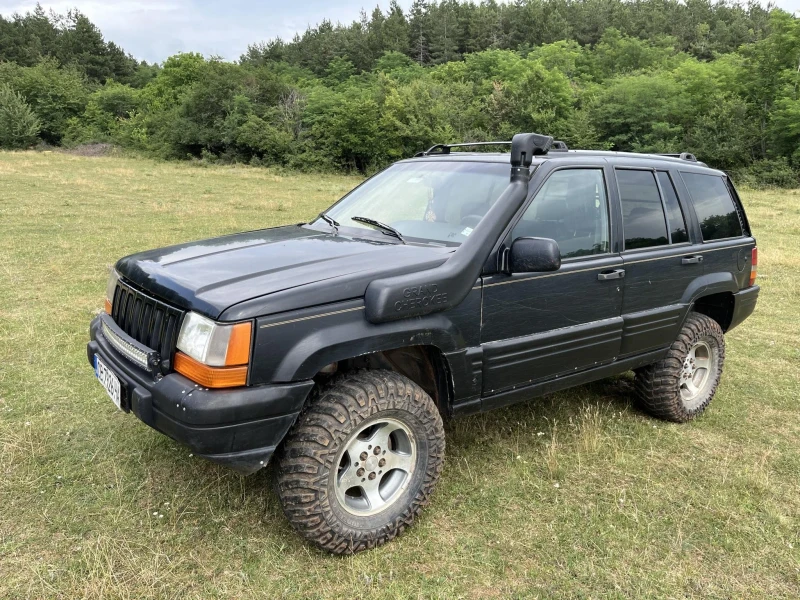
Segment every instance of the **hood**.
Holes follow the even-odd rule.
[[[204,314],[214,319],[237,320],[363,296],[368,285],[375,278],[433,268],[444,262],[454,248],[404,245],[367,236],[363,238],[321,232],[308,227],[293,225],[231,235],[134,254],[119,260],[115,268],[124,278],[168,303]],[[247,303],[240,309],[234,308],[241,303]]]

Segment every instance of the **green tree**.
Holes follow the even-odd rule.
[[[60,67],[54,58],[43,60],[34,66],[25,68],[0,63],[0,82],[8,83],[21,93],[41,121],[40,137],[46,142],[52,144],[59,144],[65,134],[69,120],[82,114],[85,108],[89,93],[85,77],[75,68]]]
[[[204,64],[203,69],[199,72],[197,82],[188,89],[181,99],[176,111],[174,121],[166,135],[173,144],[175,155],[190,154],[196,156],[202,155],[203,151],[219,154],[225,151],[225,123],[235,104],[236,100],[244,91],[244,71],[235,65],[216,60],[211,60]]]
[[[459,44],[459,38],[461,37],[460,24],[457,17],[459,4],[456,0],[444,0],[431,8],[429,46],[431,62],[438,64],[460,59]]]
[[[395,160],[409,156],[436,143],[452,140],[461,140],[472,137],[470,113],[470,86],[453,82],[442,83],[426,78],[420,78],[403,85],[387,79],[382,82],[385,87],[383,94],[384,100],[380,110],[380,124],[383,160]]]
[[[611,82],[601,90],[590,106],[591,121],[601,137],[612,144],[613,149],[624,151],[644,151],[677,152],[683,151],[683,119],[687,106],[681,93],[681,88],[674,79],[661,74],[624,76]]]
[[[326,71],[326,80],[329,85],[337,85],[344,82],[356,73],[353,63],[346,59],[339,57],[332,60],[328,65]]]
[[[402,9],[399,5],[396,0],[392,0],[388,12],[386,19],[382,22],[382,37],[384,44],[384,50],[405,53],[409,52],[409,30],[408,23]]]
[[[427,0],[414,0],[410,10],[410,17],[409,26],[411,45],[410,51],[414,59],[421,65],[427,64],[430,60],[430,39],[431,31],[430,14],[428,8]]]
[[[616,76],[646,69],[656,66],[667,66],[668,60],[675,54],[674,45],[676,40],[662,37],[654,41],[646,41],[624,35],[617,29],[609,28],[603,34],[591,55],[592,66],[591,71],[595,80],[601,81]]]
[[[347,169],[365,171],[376,166],[379,162],[381,137],[378,125],[379,119],[379,108],[376,100],[367,93],[359,93],[354,89],[340,92],[321,87],[317,87],[309,93],[307,110],[305,112],[305,136],[310,148],[314,148],[313,163],[318,166],[327,165]]]
[[[796,167],[800,167],[800,101],[796,88],[792,87],[787,92],[786,96],[777,101],[771,121],[771,133],[775,140],[775,150],[788,157]]]
[[[120,128],[124,127],[123,122],[132,117],[140,107],[140,92],[128,86],[111,81],[92,93],[89,97],[83,114],[70,120],[65,135],[65,142],[71,144],[91,142],[99,142],[118,141]]]
[[[758,125],[759,143],[761,156],[766,158],[775,127],[771,123],[776,104],[786,91],[786,82],[792,79],[800,65],[800,21],[783,11],[775,10],[771,12],[769,24],[770,30],[768,37],[742,48],[741,52],[745,59],[741,73],[741,80],[745,95],[753,109],[752,114]]]
[[[12,89],[9,84],[0,84],[0,148],[15,149],[29,147],[36,141],[41,123],[31,108],[25,101],[21,94]]]

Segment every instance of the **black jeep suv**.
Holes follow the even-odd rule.
[[[140,253],[118,261],[107,285],[106,311],[92,322],[87,354],[97,376],[118,407],[211,460],[248,474],[263,468],[275,452],[277,490],[289,520],[302,535],[332,553],[350,553],[387,542],[409,525],[428,502],[444,463],[445,443],[442,419],[499,407],[633,369],[638,400],[653,416],[684,422],[702,413],[715,394],[724,362],[724,334],[751,314],[757,301],[755,244],[741,203],[728,177],[687,155],[649,155],[571,150],[539,134],[517,134],[506,153],[472,153],[453,145],[439,145],[374,175],[310,223],[249,232]]]

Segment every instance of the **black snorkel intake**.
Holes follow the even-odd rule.
[[[553,137],[533,133],[515,134],[511,143],[510,160],[511,164],[510,183],[465,242],[459,247],[445,263],[429,270],[371,281],[365,293],[365,312],[367,320],[374,324],[421,316],[451,308],[461,303],[473,287],[493,246],[504,228],[527,197],[529,178],[529,168],[535,155],[546,154],[553,142]]]

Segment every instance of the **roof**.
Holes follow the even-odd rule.
[[[589,157],[610,158],[623,158],[629,160],[654,161],[676,165],[710,168],[705,163],[692,161],[673,155],[650,154],[626,152],[591,150],[562,150],[560,151],[552,151],[547,154],[534,156],[534,164],[543,162],[545,160],[555,160],[567,158]],[[510,153],[496,152],[478,152],[454,151],[448,154],[433,153],[408,159],[406,161],[435,160],[477,162],[488,162],[507,163],[510,159]]]

